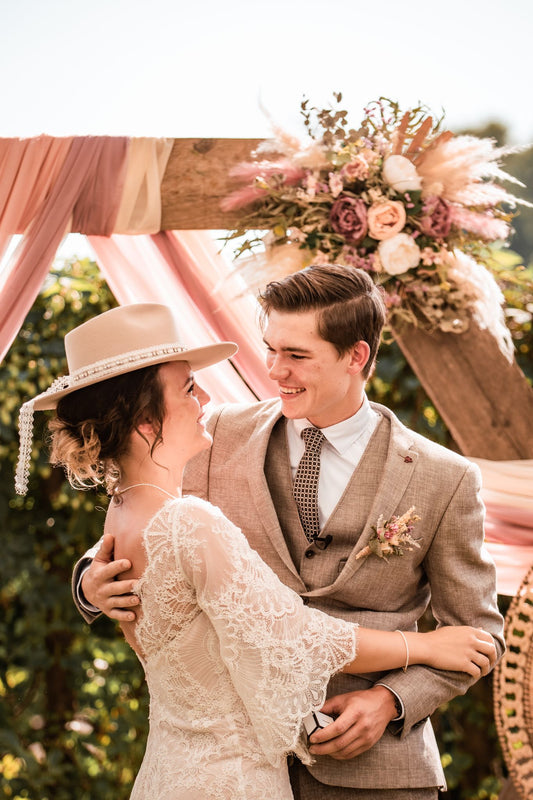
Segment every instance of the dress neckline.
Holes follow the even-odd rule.
[[[173,494],[159,486],[151,483],[136,483],[138,484],[133,484],[122,489],[115,489],[113,493],[115,496],[119,496],[132,489],[140,487],[149,487],[154,488],[165,494],[169,497],[173,499],[180,499],[182,495],[181,494],[181,490],[178,490],[180,494]]]

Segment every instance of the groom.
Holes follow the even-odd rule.
[[[269,285],[261,298],[268,369],[279,390],[279,398],[249,405],[226,405],[215,410],[209,421],[214,446],[187,467],[183,491],[207,498],[243,530],[251,544],[284,582],[300,594],[305,603],[337,616],[381,629],[413,629],[429,603],[438,624],[468,624],[484,628],[494,635],[500,654],[503,650],[502,621],[496,602],[494,566],[483,550],[483,516],[478,469],[463,458],[406,429],[388,408],[368,402],[363,389],[374,365],[385,315],[381,294],[365,272],[344,266],[314,266]],[[335,722],[311,738],[315,764],[308,768],[295,761],[289,770],[296,800],[430,800],[446,784],[429,716],[439,705],[464,692],[473,681],[467,674],[441,672],[416,666],[386,674],[338,675],[331,682],[324,711],[336,717]],[[80,596],[115,618],[128,618],[138,598],[116,596],[130,589],[129,582],[111,582],[125,567],[104,549],[79,581],[86,558],[75,569],[74,584]],[[405,514],[413,505],[420,519],[412,532],[420,547],[383,558],[366,550],[379,518]],[[292,490],[302,484],[299,463],[318,466],[317,530],[309,528],[309,509],[315,500]],[[323,431],[318,454],[310,455],[301,432],[310,427]],[[314,482],[307,474],[303,484]]]

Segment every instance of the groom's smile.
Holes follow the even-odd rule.
[[[283,414],[290,419],[307,419],[316,427],[328,427],[353,415],[361,405],[364,382],[359,364],[351,351],[341,356],[332,343],[322,338],[318,332],[317,315],[314,310],[300,312],[285,312],[271,311],[268,317],[264,335],[267,352],[266,361],[271,379],[277,383]]]

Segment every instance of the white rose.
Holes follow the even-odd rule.
[[[416,191],[421,190],[421,180],[417,173],[415,165],[406,157],[399,155],[393,155],[386,158],[383,165],[382,172],[383,180],[399,193],[403,193],[409,191]]]
[[[391,275],[396,275],[401,274],[418,265],[420,261],[421,253],[420,249],[412,237],[405,233],[400,233],[390,238],[379,243],[378,252],[381,264],[384,271]]]

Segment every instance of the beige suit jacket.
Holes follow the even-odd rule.
[[[484,511],[479,495],[480,479],[478,468],[462,457],[410,431],[386,407],[372,404],[389,425],[389,444],[385,463],[372,466],[376,474],[364,476],[374,486],[369,515],[357,523],[358,489],[351,483],[334,513],[348,529],[354,519],[354,549],[338,564],[332,564],[336,548],[327,549],[313,563],[315,588],[309,590],[293,562],[276,513],[265,475],[265,459],[273,427],[281,416],[279,402],[274,400],[250,405],[228,405],[217,409],[208,422],[214,446],[189,463],[184,480],[184,492],[203,497],[218,506],[244,532],[252,546],[285,582],[313,606],[365,626],[386,629],[413,629],[431,601],[432,612],[439,624],[471,624],[492,632],[503,653],[503,621],[497,607],[494,564],[482,547]],[[337,676],[332,681],[330,694],[371,687],[377,680],[391,687],[402,699],[406,713],[402,730],[396,735],[388,729],[375,747],[346,763],[323,757],[310,769],[318,780],[332,785],[381,788],[444,786],[444,777],[436,744],[428,716],[442,703],[465,691],[474,681],[464,674],[441,672],[417,666],[383,675]],[[421,518],[415,529],[421,548],[385,561],[375,556],[357,560],[356,555],[367,543],[380,515],[402,514],[413,504]],[[365,454],[359,468],[365,469]],[[325,583],[317,571],[322,569]]]

